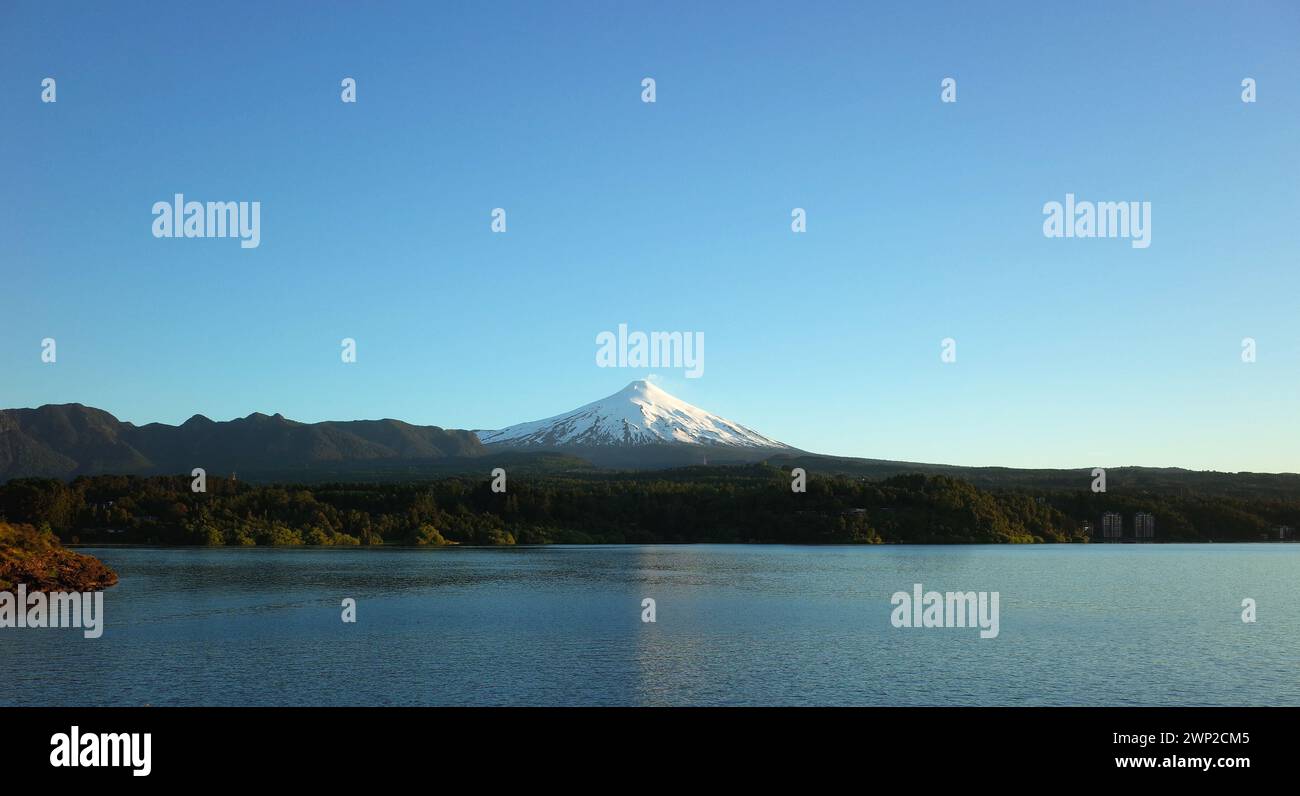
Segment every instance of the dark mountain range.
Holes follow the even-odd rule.
[[[36,408],[0,410],[0,480],[24,476],[71,477],[98,473],[133,474],[187,473],[196,466],[215,474],[241,470],[292,471],[321,466],[404,460],[428,460],[481,455],[482,446],[473,432],[412,425],[396,420],[303,423],[258,413],[222,423],[197,415],[178,427],[155,423],[142,426],[122,422],[107,412],[75,403]]]
[[[651,478],[690,479],[715,469],[763,462],[786,471],[801,466],[810,474],[841,475],[875,481],[910,473],[950,476],[983,488],[1036,492],[1089,490],[1091,469],[1026,469],[962,466],[818,455],[787,446],[740,425],[682,403],[638,381],[614,396],[557,417],[496,431],[450,430],[389,420],[304,423],[258,413],[222,423],[197,415],[179,426],[123,423],[107,412],[78,404],[48,405],[35,409],[0,410],[0,482],[30,476],[65,479],[94,474],[136,475],[181,474],[201,466],[212,476],[237,472],[241,480],[284,483],[405,482],[485,473],[498,466],[524,476],[622,477],[620,472],[641,471]],[[1130,493],[1277,500],[1300,499],[1300,474],[1232,473],[1174,468],[1108,467],[1108,489]]]

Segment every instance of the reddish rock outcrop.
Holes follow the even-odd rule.
[[[68,550],[50,533],[38,530],[28,525],[17,525],[0,522],[0,591],[10,591],[25,583],[28,591],[97,591],[116,584],[118,579],[116,574],[96,558]]]

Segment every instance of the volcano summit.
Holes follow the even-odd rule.
[[[793,448],[744,426],[682,401],[646,380],[636,380],[613,395],[550,418],[513,425],[500,430],[476,432],[485,446],[570,451],[608,461],[615,451],[633,452],[627,449],[662,448],[667,458],[693,462],[712,456],[717,461],[755,460],[780,452],[794,452]],[[638,450],[638,457],[649,452]]]

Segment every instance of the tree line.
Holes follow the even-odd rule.
[[[1128,529],[1137,510],[1155,514],[1157,541],[1264,541],[1278,525],[1300,526],[1300,499],[1021,489],[984,489],[947,475],[907,474],[877,480],[847,475],[808,475],[805,492],[792,492],[790,471],[759,463],[747,466],[681,468],[673,471],[591,473],[510,478],[505,493],[492,492],[489,478],[447,477],[420,483],[255,484],[209,475],[204,493],[193,493],[189,476],[86,476],[67,482],[56,479],[14,479],[0,486],[0,519],[51,530],[66,542],[110,542],[172,545],[495,545],[565,543],[996,543],[1085,542],[1098,535],[1103,511],[1120,512]]]

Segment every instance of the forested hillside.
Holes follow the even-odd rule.
[[[566,477],[547,475],[511,477],[505,493],[492,492],[489,477],[447,477],[429,482],[358,484],[257,485],[209,476],[206,493],[192,493],[189,477],[90,476],[73,480],[19,479],[0,485],[0,518],[52,528],[66,541],[207,545],[449,544],[723,542],[840,543],[979,543],[1088,541],[1103,512],[1121,512],[1127,529],[1136,511],[1154,513],[1157,541],[1266,541],[1278,525],[1300,526],[1300,500],[1289,498],[1246,498],[1115,490],[1098,495],[1088,490],[983,489],[946,475],[909,474],[874,480],[861,477],[809,474],[806,493],[792,493],[790,472],[768,465],[701,467],[646,473],[592,473]]]

